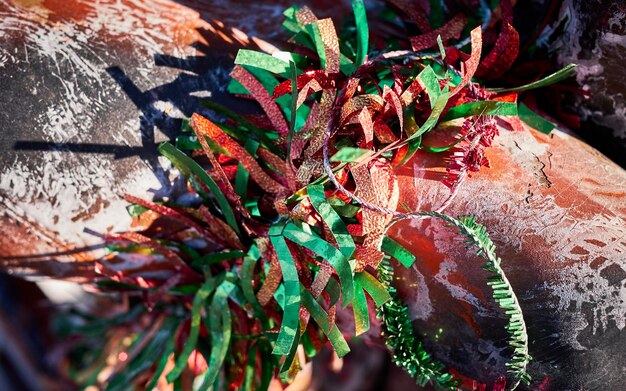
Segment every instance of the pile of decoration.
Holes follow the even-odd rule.
[[[460,388],[463,380],[449,373],[444,365],[432,358],[415,335],[407,312],[392,284],[395,267],[410,267],[416,258],[385,234],[390,225],[402,219],[441,218],[483,256],[486,280],[501,311],[506,315],[509,347],[508,388],[531,381],[525,369],[530,359],[527,333],[521,309],[485,228],[469,216],[451,217],[443,213],[466,178],[489,163],[483,154],[499,133],[498,121],[508,121],[513,128],[520,128],[520,119],[547,133],[555,126],[517,102],[517,92],[554,83],[572,74],[572,66],[526,86],[504,89],[485,89],[475,81],[501,76],[517,57],[519,38],[512,24],[510,1],[493,2],[491,23],[470,29],[480,23],[459,13],[442,24],[447,13],[434,1],[428,14],[405,1],[391,1],[375,22],[384,35],[372,41],[362,0],[353,0],[354,24],[344,29],[340,40],[331,19],[318,19],[308,7],[286,9],[283,26],[290,35],[291,50],[269,54],[242,49],[235,60],[229,92],[258,102],[263,114],[242,116],[212,102],[205,103],[221,120],[215,122],[196,114],[185,123],[175,145],[163,143],[159,150],[185,178],[186,197],[155,203],[129,194],[130,212],[149,226],[145,231],[106,236],[111,253],[97,262],[97,272],[106,277],[97,285],[102,292],[125,292],[130,301],[128,313],[104,320],[96,320],[71,333],[107,337],[97,349],[76,341],[78,353],[96,363],[75,373],[75,378],[84,385],[100,383],[107,390],[129,389],[130,385],[150,390],[164,380],[184,389],[194,382],[194,389],[267,389],[273,378],[289,383],[301,367],[328,343],[340,358],[350,352],[346,336],[357,336],[369,330],[371,311],[380,319],[382,336],[396,364],[422,385],[430,383],[443,390]],[[399,192],[394,170],[412,160],[417,150],[446,155],[447,166],[441,182],[451,190],[434,211],[410,211],[398,204]],[[341,331],[335,322],[338,310],[353,313],[355,329]],[[438,132],[449,137],[440,147],[421,143],[424,135]],[[103,357],[123,354],[124,359],[102,376]],[[483,48],[483,30],[489,28],[495,40]]]

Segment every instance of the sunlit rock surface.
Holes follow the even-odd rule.
[[[98,239],[82,233],[85,227],[99,231],[120,229],[128,225],[129,220],[120,197],[127,192],[159,198],[171,194],[167,168],[156,152],[157,143],[174,138],[180,127],[180,119],[202,110],[200,103],[202,98],[225,99],[225,90],[236,51],[245,45],[255,48],[273,48],[267,41],[277,37],[283,10],[292,3],[287,1],[260,2],[196,1],[192,2],[156,1],[11,1],[0,3],[0,117],[2,153],[0,157],[0,201],[9,214],[31,216],[50,236],[80,244],[94,243]],[[340,16],[341,2],[317,3],[325,12]]]
[[[624,167],[626,167],[626,85],[624,78],[626,71],[626,2],[613,0],[564,0],[560,10],[559,19],[565,26],[564,33],[550,45],[558,60],[561,64],[575,63],[579,64],[577,71],[577,81],[589,94],[587,99],[580,95],[576,101],[576,110],[582,114],[583,126],[579,134],[586,140]]]
[[[466,181],[447,213],[453,215],[472,214],[487,227],[503,261],[503,266],[521,302],[530,336],[530,353],[536,359],[529,369],[538,382],[545,380],[550,389],[619,389],[625,386],[626,310],[626,172],[587,145],[559,131],[549,137],[534,131],[520,132],[502,130],[494,146],[488,152],[491,168],[486,168]],[[463,238],[437,221],[399,222],[391,233],[419,257],[411,270],[402,269],[401,290],[410,307],[417,328],[444,361],[469,373],[482,374],[482,380],[495,380],[508,356],[505,349],[504,317],[493,301],[484,281],[483,260],[464,248]],[[440,184],[429,180],[442,164],[436,157],[423,155],[400,171],[404,202],[416,209],[429,209],[440,204],[449,190]]]
[[[126,192],[145,197],[168,197],[172,191],[168,164],[156,156],[157,143],[175,137],[181,118],[201,110],[200,99],[207,96],[234,105],[224,92],[235,51],[242,46],[271,49],[267,42],[280,42],[278,23],[282,10],[292,2],[256,3],[219,1],[182,2],[160,1],[11,1],[0,3],[0,143],[4,151],[0,156],[0,219],[5,235],[0,236],[0,257],[11,257],[12,269],[28,275],[38,268],[56,276],[80,280],[94,273],[88,265],[78,271],[50,261],[71,261],[76,255],[61,257],[53,253],[100,242],[98,237],[84,232],[84,228],[103,233],[127,228],[129,221],[121,196]],[[525,312],[534,360],[530,373],[548,389],[625,389],[626,244],[626,175],[623,170],[583,143],[557,130],[552,138],[532,132],[502,131],[488,155],[492,167],[465,181],[448,214],[473,214],[489,228]],[[411,309],[417,330],[438,358],[467,374],[489,383],[503,373],[506,354],[503,330],[504,320],[485,287],[479,259],[464,250],[461,239],[439,223],[426,221],[413,225],[405,221],[393,228],[393,234],[419,256],[415,267],[402,273],[400,288]],[[399,172],[405,202],[412,207],[428,209],[447,196],[447,190],[427,173],[441,170],[441,161],[421,155]],[[338,16],[347,8],[341,2],[314,2],[318,14]],[[373,373],[355,360],[355,373]]]

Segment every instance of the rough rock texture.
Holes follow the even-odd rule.
[[[626,2],[618,0],[564,0],[560,12],[560,21],[553,24],[554,29],[561,22],[565,23],[564,31],[555,42],[550,44],[550,50],[555,53],[558,61],[563,65],[571,63],[579,64],[577,71],[577,82],[590,93],[588,100],[581,97],[576,100],[575,109],[582,115],[583,125],[579,134],[584,139],[622,166],[626,168],[626,84],[624,77],[626,70]]]
[[[554,390],[575,389],[624,389],[626,383],[626,172],[587,145],[559,131],[549,137],[534,131],[516,132],[503,130],[488,155],[492,168],[483,170],[466,181],[447,213],[452,215],[471,214],[488,227],[525,314],[530,340],[530,354],[536,358],[530,368],[537,385],[542,382]],[[419,333],[432,343],[437,334],[437,356],[467,374],[472,374],[489,383],[505,372],[504,363],[508,355],[505,349],[502,314],[493,301],[484,281],[483,260],[464,248],[461,237],[437,221],[428,220],[420,222],[401,222],[392,229],[392,234],[419,257],[412,270],[402,269],[402,292],[408,301]],[[444,164],[433,156],[421,155],[400,171],[402,197],[412,208],[428,210],[440,204],[448,189],[431,180]]]
[[[211,0],[189,2],[157,1],[105,1],[12,0],[0,3],[0,113],[0,198],[3,225],[15,226],[9,215],[27,215],[36,220],[47,236],[81,245],[97,242],[98,238],[83,233],[85,227],[100,231],[121,229],[130,223],[120,196],[127,192],[161,198],[169,195],[171,190],[166,166],[155,151],[159,142],[174,138],[180,127],[180,119],[202,109],[199,103],[203,97],[226,100],[225,88],[236,51],[245,45],[255,48],[272,46],[265,42],[280,33],[277,23],[283,10],[292,3],[286,0],[254,3]],[[332,15],[341,15],[342,2],[321,2],[317,5]]]
[[[182,118],[200,109],[200,97],[208,95],[225,101],[224,88],[235,50],[245,44],[254,48],[268,44],[251,35],[270,41],[278,33],[276,19],[290,1],[273,2],[271,6],[256,2],[218,1],[178,2],[164,1],[11,0],[0,4],[0,141],[0,220],[5,234],[0,239],[0,256],[22,264],[25,275],[33,270],[27,262],[45,262],[59,258],[55,253],[99,241],[82,231],[86,227],[98,232],[123,229],[129,222],[120,196],[127,191],[145,197],[170,195],[168,166],[155,156],[156,143],[174,136]],[[466,181],[450,213],[473,213],[489,227],[525,310],[532,342],[530,351],[537,359],[531,370],[540,383],[546,376],[549,389],[623,389],[626,355],[624,329],[626,290],[625,229],[626,188],[624,171],[584,144],[556,130],[553,140],[534,133],[503,132],[489,155],[492,167]],[[484,287],[478,260],[464,252],[459,239],[438,223],[424,222],[413,228],[406,222],[395,227],[395,235],[420,255],[420,262],[405,274],[404,295],[410,302],[417,329],[429,341],[440,333],[437,357],[467,373],[489,382],[504,370],[502,319]],[[418,160],[401,173],[407,203],[423,209],[445,196],[445,188],[424,175],[441,164],[434,160]],[[313,2],[322,15],[339,15],[343,3]],[[63,268],[46,262],[51,271],[65,277]],[[70,276],[78,280],[92,272],[87,268]],[[622,77],[607,75],[607,79],[619,84]]]

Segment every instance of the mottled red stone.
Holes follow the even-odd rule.
[[[175,192],[166,184],[168,175],[156,158],[155,142],[174,137],[180,124],[171,119],[201,110],[196,94],[210,91],[214,99],[225,100],[224,85],[236,50],[243,45],[265,48],[278,37],[279,13],[292,2],[159,1],[155,2],[27,1],[11,1],[0,4],[0,33],[1,63],[0,90],[17,98],[1,104],[7,116],[0,116],[2,130],[0,164],[0,219],[4,235],[0,235],[0,255],[12,271],[26,276],[36,271],[80,281],[93,276],[93,265],[87,262],[77,270],[57,261],[72,261],[74,257],[56,254],[100,240],[81,231],[85,226],[99,232],[123,229],[129,225],[120,196],[126,192],[164,197]],[[533,131],[515,132],[502,129],[487,154],[491,165],[465,181],[447,214],[473,214],[488,227],[525,312],[535,362],[529,367],[537,382],[549,389],[624,389],[626,271],[626,173],[589,146],[557,130],[551,138]],[[390,233],[419,256],[414,268],[400,272],[399,290],[409,306],[417,331],[437,357],[462,373],[492,383],[504,372],[504,320],[484,283],[481,259],[464,250],[461,238],[437,221],[397,224]],[[398,172],[404,202],[416,209],[429,209],[444,200],[450,190],[436,180],[445,170],[440,156],[420,154]],[[320,17],[337,16],[346,11],[345,2],[315,1],[312,7]],[[237,108],[249,108],[238,101]],[[353,362],[363,362],[358,354]],[[103,24],[100,16],[110,18]]]
[[[453,216],[471,214],[487,226],[524,311],[530,337],[530,352],[536,359],[530,368],[533,375],[550,374],[553,387],[589,386],[594,380],[595,372],[576,370],[582,361],[620,373],[623,360],[626,309],[626,172],[587,145],[560,131],[555,131],[551,137],[533,131],[517,132],[502,130],[493,147],[486,152],[492,166],[466,180],[447,213]],[[435,350],[437,356],[462,372],[484,381],[495,381],[504,370],[507,354],[504,350],[503,317],[484,282],[485,272],[479,268],[484,261],[465,248],[461,237],[438,221],[428,220],[419,222],[400,222],[390,230],[391,235],[412,250],[419,260],[409,271],[400,266],[400,291],[408,304],[418,332],[435,346],[433,336],[442,328]],[[428,178],[444,164],[436,156],[421,154],[400,171],[401,201],[416,209],[430,209],[437,206],[447,194],[447,188]],[[612,377],[611,384],[624,385],[622,377]]]

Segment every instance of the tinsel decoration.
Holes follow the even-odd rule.
[[[512,359],[506,364],[515,381],[512,386],[513,390],[521,382],[529,384],[531,379],[526,371],[526,367],[531,358],[528,352],[528,336],[522,312],[517,298],[501,266],[502,261],[496,254],[495,245],[490,239],[485,226],[476,222],[473,216],[461,216],[456,219],[442,214],[430,213],[431,215],[442,219],[459,230],[459,233],[466,237],[465,241],[468,247],[477,247],[477,254],[485,258],[488,262],[481,267],[488,272],[487,283],[493,291],[493,297],[508,318],[506,329],[509,335],[508,343],[513,353]]]
[[[431,383],[442,389],[456,390],[460,382],[446,371],[443,364],[433,359],[425,349],[421,341],[416,338],[412,323],[408,313],[408,309],[400,300],[392,284],[394,272],[388,260],[384,259],[378,266],[378,278],[391,295],[390,299],[379,307],[377,316],[381,319],[381,335],[384,339],[386,345],[391,352],[394,363],[408,373],[421,386]]]
[[[127,359],[106,375],[99,374],[99,366],[85,368],[77,378],[84,386],[98,384],[109,391],[133,385],[151,388],[164,381],[184,389],[252,389],[266,390],[272,378],[288,382],[328,342],[340,358],[350,352],[346,337],[362,334],[370,329],[368,295],[382,320],[381,331],[396,363],[423,385],[430,382],[439,388],[454,389],[461,383],[430,355],[415,335],[406,310],[392,284],[389,257],[395,258],[403,267],[411,267],[416,257],[385,234],[390,225],[402,219],[440,218],[457,228],[488,262],[483,266],[495,300],[507,316],[511,359],[508,366],[512,389],[520,382],[528,384],[528,339],[521,309],[485,229],[471,217],[452,218],[441,213],[451,204],[464,179],[488,164],[484,153],[498,133],[497,121],[540,123],[546,133],[553,127],[517,101],[516,92],[557,82],[571,74],[571,66],[544,79],[516,89],[486,90],[473,78],[503,75],[516,57],[519,41],[511,20],[511,1],[495,2],[487,14],[499,19],[500,31],[482,63],[483,35],[478,18],[448,14],[434,1],[429,14],[406,1],[391,0],[376,22],[389,36],[372,36],[362,0],[352,1],[355,24],[340,39],[330,19],[319,19],[308,7],[286,9],[283,26],[290,35],[291,50],[270,54],[241,49],[235,60],[229,92],[258,103],[262,115],[240,115],[211,101],[205,107],[222,119],[213,121],[197,113],[185,122],[175,144],[163,143],[158,149],[184,177],[187,188],[183,196],[158,203],[127,195],[131,212],[147,229],[106,236],[111,253],[96,264],[103,279],[97,285],[103,292],[124,292],[131,300],[129,313],[105,321],[107,326],[94,329],[107,334],[101,354],[124,354]],[[452,190],[434,211],[400,211],[398,185],[394,170],[415,158],[417,151],[446,154],[449,166],[443,183]],[[355,330],[341,330],[335,322],[336,313],[352,308]],[[456,134],[445,146],[431,146],[422,143],[428,134]],[[406,31],[413,24],[420,32],[417,36]]]

